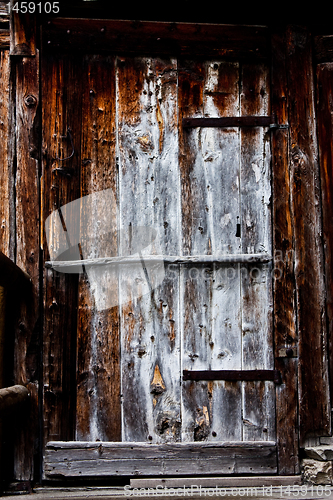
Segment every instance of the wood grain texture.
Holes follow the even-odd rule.
[[[119,182],[120,198],[120,226],[122,230],[120,242],[122,254],[139,254],[143,258],[145,254],[179,254],[179,185],[177,163],[178,144],[177,131],[177,68],[175,59],[118,58],[117,76],[118,88],[118,121],[120,176]],[[141,264],[122,268],[120,272],[120,285],[122,344],[122,375],[123,441],[141,441],[166,442],[180,439],[180,340],[178,323],[179,307],[178,277],[166,276],[159,287],[153,286],[154,268],[147,260],[143,270]],[[153,228],[157,233],[155,240],[147,245],[141,245],[140,228]],[[164,266],[162,262],[162,272],[164,276]]]
[[[239,212],[239,130],[203,129],[183,132],[183,148],[180,165],[182,177],[183,217],[183,234],[189,233],[183,244],[183,253],[194,255],[200,253],[213,254],[221,252],[236,255],[239,251],[239,239],[236,235]],[[191,273],[184,269],[184,302],[185,320],[184,327],[183,369],[239,369],[241,335],[239,327],[239,277],[236,266],[215,265],[191,269]],[[194,428],[194,439],[201,440],[241,439],[241,410],[240,383],[224,382],[187,382],[184,387],[183,408],[192,413],[188,422],[184,421],[184,430]],[[184,81],[180,81],[181,101],[185,116],[207,115],[213,117],[239,115],[239,67],[237,63],[222,63],[213,61],[204,64],[202,71],[202,89],[199,95],[196,75],[184,72]],[[186,440],[193,440],[193,435],[187,431]],[[199,107],[195,100],[200,96],[202,100]],[[186,94],[187,87],[191,88],[192,96]],[[193,103],[192,110],[186,102]]]
[[[49,260],[48,241],[53,241],[52,227],[49,235],[44,228],[45,220],[54,211],[80,197],[79,175],[80,170],[82,91],[82,61],[77,58],[47,58],[42,60],[42,90],[44,98],[43,113],[44,134],[43,139],[43,190],[43,208],[43,245],[44,259]],[[44,292],[43,301],[44,307],[43,372],[44,442],[53,439],[73,439],[76,398],[76,340],[77,318],[77,275],[58,273],[51,270],[44,270]],[[71,128],[75,151],[73,158],[63,164],[55,158],[66,158],[71,151],[71,146],[64,137],[69,126]],[[73,176],[64,175],[57,171],[58,167],[73,168],[75,172]]]
[[[330,379],[330,390],[332,396],[333,380],[333,358],[332,354],[333,344],[333,283],[332,279],[333,271],[333,237],[331,224],[333,215],[332,195],[333,189],[333,150],[332,146],[333,128],[332,116],[333,108],[332,104],[333,86],[333,66],[331,62],[326,64],[321,64],[317,66],[317,118],[320,172],[322,204],[323,229],[325,264],[325,277],[326,299],[327,321],[328,331],[329,353]]]
[[[132,443],[110,443],[50,442],[47,447],[45,457],[45,468],[44,477],[48,479],[87,477],[95,475],[98,467],[99,477],[116,475],[135,475],[148,474],[153,475],[211,474],[217,473],[223,474],[251,472],[251,474],[261,473],[274,474],[276,470],[276,452],[275,443],[267,441],[255,443],[244,442],[240,443],[177,443],[161,445],[155,445]]]
[[[30,275],[32,282],[32,289],[27,299],[21,305],[15,335],[14,370],[14,383],[26,386],[31,393],[30,414],[30,419],[20,419],[20,429],[16,436],[14,464],[14,473],[16,478],[20,480],[32,480],[34,472],[34,454],[36,450],[38,434],[38,351],[40,347],[39,328],[39,232],[40,223],[38,144],[36,140],[36,129],[38,122],[39,84],[39,58],[38,53],[34,59],[20,58],[16,64],[16,175],[15,179],[16,247],[16,263],[19,267]],[[32,102],[27,100],[27,96],[32,96]]]
[[[111,265],[86,269],[79,281],[77,366],[78,374],[77,401],[76,439],[115,441],[121,441],[120,368],[120,354],[118,292],[118,274]],[[116,95],[115,62],[113,57],[86,56],[83,60],[82,91],[82,104],[81,175],[80,186],[82,199],[95,192],[97,197],[80,212],[80,250],[82,258],[110,256],[117,255],[117,176],[116,153]],[[104,189],[106,194],[111,194],[104,199],[98,196]]]
[[[15,56],[26,56],[24,57],[36,56],[36,15],[26,14],[19,12],[13,10],[14,0],[10,0],[10,55]]]
[[[43,219],[56,212],[66,235],[56,235],[55,226],[47,225],[43,239],[45,260],[50,263],[45,271],[44,378],[45,440],[123,441],[132,444],[149,442],[160,446],[181,441],[205,446],[229,441],[244,441],[243,449],[249,450],[247,441],[271,443],[275,438],[274,386],[273,382],[209,381],[181,381],[181,370],[213,370],[272,369],[271,287],[270,156],[269,137],[266,129],[182,128],[182,118],[197,116],[223,117],[245,115],[269,115],[269,82],[266,65],[216,60],[194,61],[145,57],[80,55],[53,58],[49,53],[43,61],[43,81],[45,137],[43,164]],[[260,459],[254,470],[245,457],[242,467],[234,455],[218,465],[214,452],[205,451],[205,457],[219,473],[266,472],[276,470],[275,446],[266,464]],[[107,462],[87,458],[73,466],[73,474],[95,475],[98,466],[104,475],[134,473],[136,464]],[[177,457],[167,465],[151,465],[146,457],[140,464],[140,471],[147,473],[188,473],[190,464]],[[74,248],[75,260],[66,262],[63,256],[53,255],[62,237],[67,247],[64,253]],[[74,240],[66,216],[76,205],[80,207]],[[164,254],[163,275],[157,287],[154,272]],[[81,273],[78,286],[74,275],[65,274],[79,264]],[[132,448],[132,460],[141,460],[137,444]],[[210,467],[198,461],[195,472],[208,471]],[[65,467],[49,474],[71,474]],[[56,256],[58,268],[51,265]]]
[[[304,28],[289,28],[287,32],[287,66],[289,101],[290,151],[291,186],[292,205],[294,228],[295,254],[296,300],[299,340],[299,362],[298,366],[299,390],[300,439],[302,444],[307,435],[327,435],[331,430],[330,415],[326,327],[324,304],[323,261],[323,253],[321,237],[320,197],[315,122],[314,87],[312,65],[311,40],[308,31]],[[300,78],[304,84],[299,85]]]
[[[0,92],[2,97],[0,103],[0,118],[1,122],[0,135],[1,146],[0,169],[1,199],[0,210],[1,251],[8,257],[14,260],[15,218],[14,195],[14,173],[13,156],[15,135],[13,133],[13,121],[11,101],[11,84],[10,77],[11,71],[9,51],[5,50],[0,52]]]
[[[292,209],[290,172],[289,167],[289,134],[287,130],[276,130],[272,135],[272,152],[273,234],[274,258],[274,276],[273,280],[274,294],[274,338],[275,350],[279,346],[285,346],[294,350],[297,346],[294,262],[294,235]],[[275,352],[275,366],[282,374],[283,384],[276,388],[276,425],[279,474],[291,474],[299,472],[298,444],[298,401],[297,358],[278,358]],[[272,111],[276,114],[277,122],[283,124],[288,124],[287,78],[285,32],[275,32],[272,36]],[[285,428],[291,430],[286,433]]]
[[[267,128],[241,129],[240,209],[241,219],[241,238],[242,252],[271,252],[272,247],[271,236],[271,209],[270,136]],[[273,369],[272,308],[272,290],[271,265],[253,266],[249,265],[241,271],[242,323],[242,369]],[[244,382],[242,386],[243,394],[243,406],[242,411],[244,440],[275,440],[275,389],[272,382]],[[270,83],[267,67],[260,64],[242,64],[241,113],[245,115],[268,115],[270,110]]]
[[[0,30],[0,49],[2,50],[4,49],[8,49],[10,45],[10,35],[8,30]]]

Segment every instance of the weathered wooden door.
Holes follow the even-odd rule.
[[[44,159],[43,164],[43,192],[45,276],[44,410],[47,450],[45,477],[84,476],[98,475],[127,474],[241,473],[276,472],[274,366],[272,332],[272,275],[270,145],[269,119],[246,126],[211,126],[213,122],[189,123],[183,119],[258,116],[270,116],[270,86],[268,66],[262,61],[243,61],[209,57],[203,58],[129,55],[123,53],[112,55],[44,55],[42,65]]]

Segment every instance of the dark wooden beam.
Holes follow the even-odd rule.
[[[37,52],[35,57],[16,56],[12,63],[15,68],[16,100],[15,104],[16,116],[16,177],[15,181],[16,193],[15,205],[16,215],[16,264],[32,277],[31,292],[21,304],[18,313],[15,335],[14,370],[14,382],[27,387],[31,394],[30,411],[29,419],[21,419],[15,434],[14,453],[14,476],[20,480],[33,480],[38,449],[39,431],[38,427],[39,409],[38,401],[39,381],[38,365],[40,348],[39,301],[40,203],[39,163],[38,159],[39,149],[38,129],[39,103],[39,58]]]
[[[275,346],[286,346],[294,352],[297,348],[297,337],[295,307],[295,292],[293,231],[290,185],[289,160],[289,133],[287,129],[275,130],[272,136],[272,157],[273,227],[274,262],[275,273],[274,278],[274,342]],[[297,359],[290,357],[279,357],[279,351],[276,347],[275,368],[281,372],[283,384],[276,386],[276,418],[278,461],[279,474],[294,474],[299,472],[298,443],[297,373]],[[288,123],[287,80],[286,59],[286,43],[284,30],[272,33],[272,112],[276,114],[277,122],[283,124]],[[289,431],[285,432],[286,427]]]
[[[13,10],[14,0],[10,0],[10,56],[24,56],[28,57],[36,55],[36,15],[23,13],[21,11]]]
[[[307,437],[328,435],[331,431],[331,424],[328,370],[327,335],[325,309],[324,271],[321,217],[320,207],[321,203],[316,136],[315,96],[311,38],[307,29],[300,27],[289,27],[286,42],[287,47],[288,109],[290,131],[289,140],[289,152],[291,207],[295,257],[294,262],[296,289],[296,304],[299,345],[298,375],[299,379],[299,417],[301,446]]]
[[[215,24],[208,25],[202,24],[157,22],[149,21],[135,21],[55,18],[44,23],[42,27],[42,41],[44,49],[50,51],[83,51],[91,53],[126,53],[182,55],[209,56],[229,58],[262,58],[268,56],[268,33],[265,27],[219,25]]]

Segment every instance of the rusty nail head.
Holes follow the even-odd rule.
[[[287,357],[292,357],[293,355],[293,350],[292,348],[288,348],[287,350],[286,348],[286,353]]]
[[[214,430],[212,433],[213,438],[214,436],[215,438],[217,434]]]
[[[152,440],[153,439],[151,435],[149,435],[148,438],[150,440]]]

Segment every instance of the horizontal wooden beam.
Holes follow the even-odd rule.
[[[86,267],[116,264],[125,264],[160,263],[162,262],[172,264],[204,264],[215,263],[226,264],[230,263],[257,264],[267,263],[272,261],[272,256],[265,253],[260,253],[256,254],[236,254],[214,255],[180,256],[156,255],[143,255],[139,258],[138,255],[122,257],[110,257],[68,261],[45,261],[45,267],[64,272],[72,272],[71,268],[78,268],[77,272],[80,272],[79,268]]]
[[[49,442],[46,447],[44,462],[44,479],[77,478],[85,478],[94,476],[103,477],[122,475],[126,476],[135,475],[174,475],[217,474],[244,474],[251,470],[251,474],[273,474],[277,472],[277,463],[275,442],[267,441],[259,442],[218,442],[212,443],[204,442],[161,444],[162,445],[127,442],[118,443],[106,442]]]
[[[55,50],[95,52],[127,53],[180,55],[211,56],[230,58],[262,58],[268,56],[268,32],[267,27],[253,26],[208,24],[142,21],[55,18],[45,24],[42,28],[42,42],[45,50]]]
[[[21,385],[16,385],[9,387],[0,389],[0,416],[4,412],[12,409],[16,407],[27,400],[30,396],[29,390],[25,387]]]

